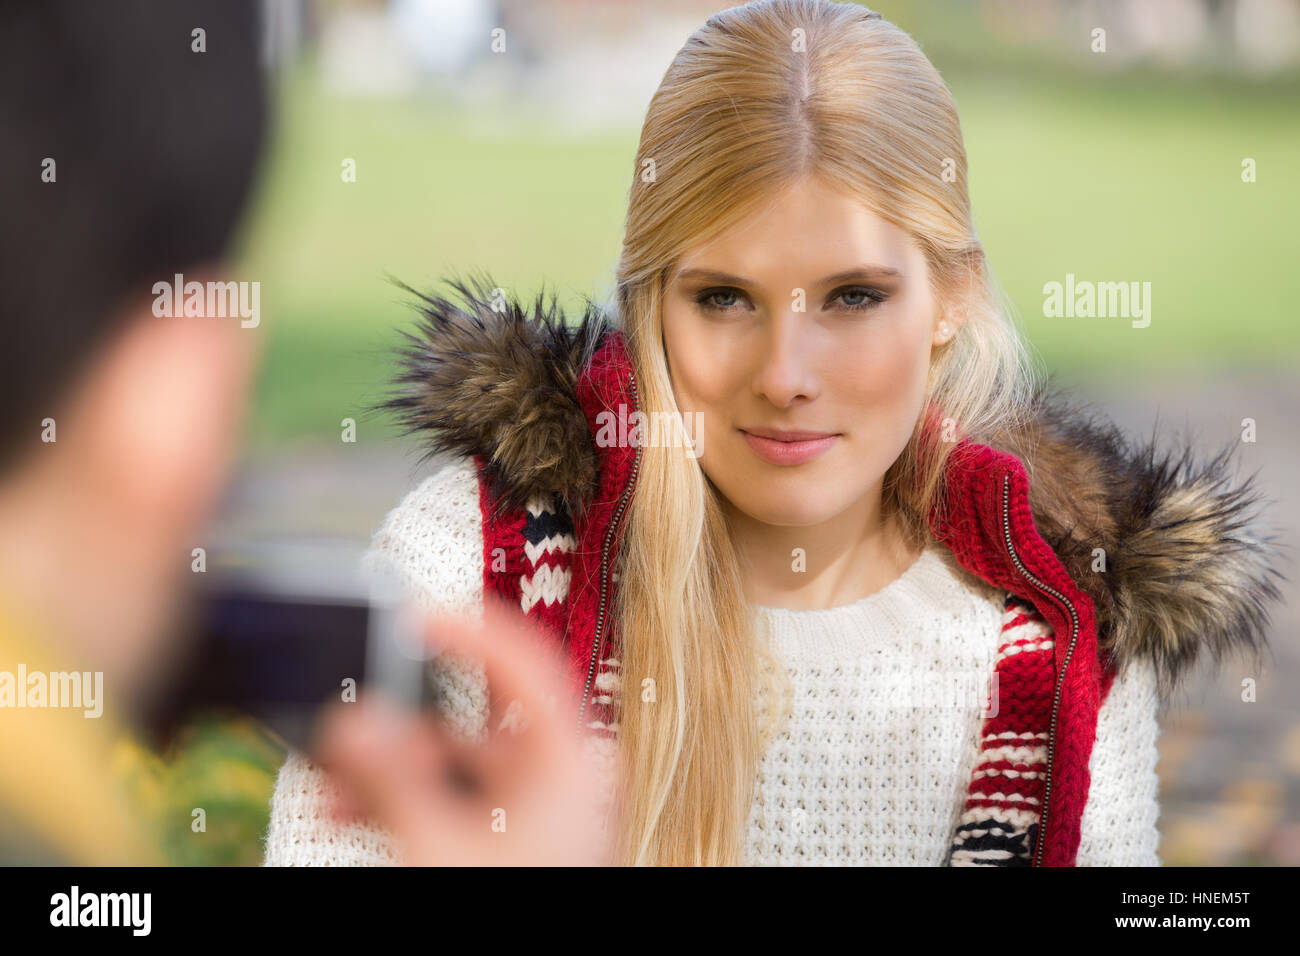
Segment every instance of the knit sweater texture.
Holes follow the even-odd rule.
[[[755,606],[756,638],[769,642],[790,679],[789,713],[760,756],[743,860],[751,865],[943,865],[972,778],[992,673],[1000,654],[1014,653],[1047,627],[1034,615],[1030,619],[1000,591],[966,573],[940,548],[931,548],[887,587],[852,604],[816,611]],[[1077,864],[1157,866],[1157,694],[1154,667],[1139,661],[1119,675],[1101,709],[1090,764],[1092,781],[1083,818]],[[483,566],[479,488],[473,463],[462,460],[423,481],[386,517],[365,560],[393,568],[426,611],[482,612]],[[389,865],[402,861],[390,835],[375,823],[340,824],[328,818],[333,783],[302,754],[291,751],[277,778],[266,842],[265,865]],[[472,667],[446,666],[447,718],[457,732],[471,739],[483,732],[487,701],[482,672]],[[612,774],[614,741],[591,738],[601,773]],[[758,704],[767,712],[783,703],[763,697]]]

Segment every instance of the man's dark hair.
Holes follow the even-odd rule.
[[[260,56],[259,6],[255,0],[116,0],[107,3],[70,0],[0,0],[0,330],[0,466],[40,440],[40,423],[111,334],[124,301],[149,295],[152,284],[223,255],[253,181],[266,125],[265,84]],[[203,52],[196,52],[195,30],[202,30]]]

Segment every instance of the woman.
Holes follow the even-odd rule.
[[[454,736],[399,722],[401,740],[353,722],[321,759],[350,783],[345,792],[299,754],[289,756],[274,796],[267,863],[323,863],[559,860],[637,863],[844,863],[936,865],[1157,865],[1157,705],[1202,653],[1259,648],[1273,588],[1270,555],[1250,536],[1251,498],[1227,481],[1225,456],[1201,467],[1140,448],[1037,388],[973,231],[959,121],[947,87],[910,37],[871,11],[824,0],[766,0],[713,15],[676,56],[649,107],[636,160],[614,309],[594,305],[572,331],[540,297],[530,314],[487,282],[457,284],[462,303],[431,295],[392,407],[458,462],[421,484],[390,514],[375,538],[370,560],[392,562],[429,610],[476,611],[507,602],[564,658],[578,713],[536,703],[557,687],[523,665],[533,651],[505,625],[444,631],[447,652],[477,649],[487,673],[464,661],[443,668]],[[536,745],[530,772],[501,702],[532,693]],[[426,772],[453,759],[474,768],[473,792],[453,797]],[[605,775],[536,771],[544,752],[570,768],[577,732]],[[502,854],[512,803],[494,804],[494,785],[524,803],[530,833]],[[483,715],[494,673],[509,683]],[[683,423],[674,436],[637,418]],[[593,818],[584,799],[607,799]]]

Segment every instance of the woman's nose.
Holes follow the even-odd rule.
[[[806,314],[787,309],[773,317],[759,343],[758,365],[754,380],[754,393],[780,408],[785,408],[797,400],[814,398],[820,391],[816,344],[805,322]]]

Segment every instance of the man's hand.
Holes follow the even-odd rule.
[[[340,815],[370,817],[391,833],[405,862],[416,865],[596,865],[610,862],[596,813],[603,785],[576,732],[577,704],[564,679],[559,659],[542,647],[526,623],[489,604],[482,625],[451,616],[432,619],[426,632],[432,647],[459,658],[478,659],[486,670],[489,697],[488,738],[482,744],[461,744],[436,717],[407,714],[379,696],[333,707],[324,720],[313,758],[337,781],[344,795]]]

